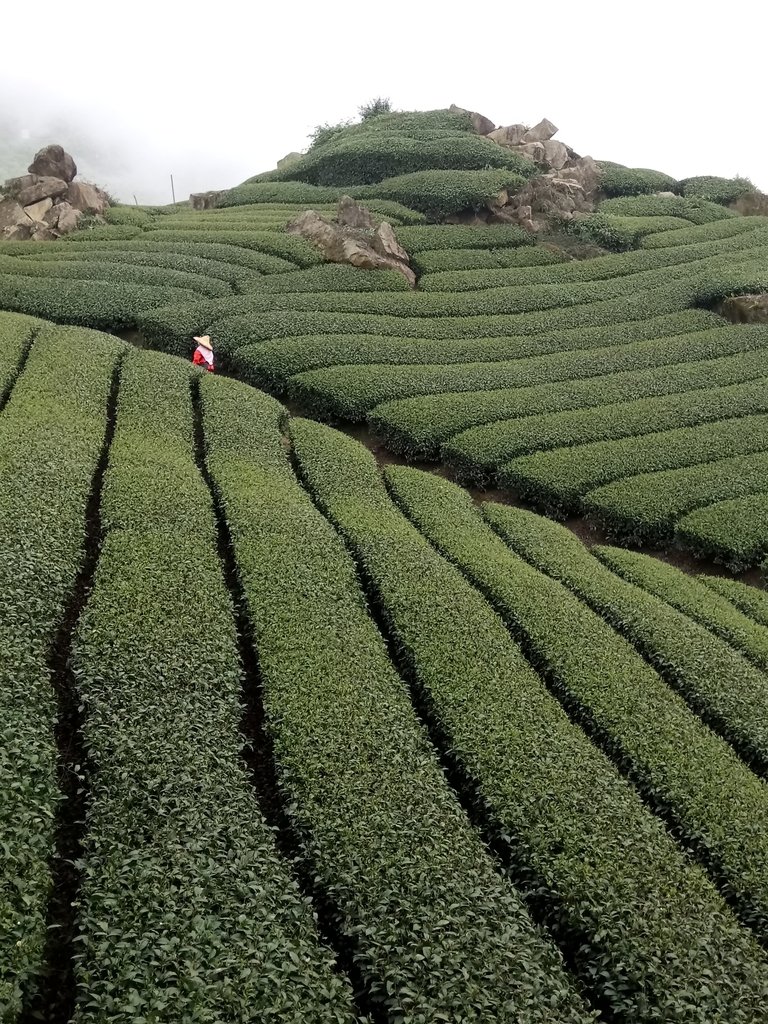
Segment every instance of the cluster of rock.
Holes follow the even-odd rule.
[[[393,270],[403,275],[411,288],[416,286],[416,276],[410,265],[408,254],[397,241],[393,228],[388,222],[382,221],[377,227],[369,210],[348,196],[340,198],[335,220],[329,220],[313,210],[306,210],[288,224],[286,229],[289,233],[301,236],[318,247],[328,262],[345,263],[361,269],[376,270]]]
[[[7,240],[51,240],[73,231],[84,214],[102,215],[109,204],[107,194],[90,183],[74,181],[78,170],[72,157],[59,145],[49,145],[39,151],[30,165],[27,174],[6,180],[0,190],[0,238]]]
[[[522,190],[514,194],[502,192],[484,210],[457,219],[488,223],[501,222],[517,222],[528,231],[537,232],[548,229],[553,221],[566,220],[594,210],[600,181],[600,171],[595,161],[589,156],[581,157],[569,146],[555,139],[558,129],[552,122],[545,118],[532,128],[522,124],[497,127],[483,115],[452,105],[451,109],[469,114],[475,131],[502,146],[529,158],[540,168],[540,174],[528,180]]]

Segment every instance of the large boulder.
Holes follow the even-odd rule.
[[[715,311],[724,317],[736,323],[768,323],[768,293],[761,293],[733,296],[725,299]]]
[[[103,192],[92,185],[84,182],[71,182],[66,191],[66,201],[77,211],[99,215],[104,213],[109,204],[107,197]]]
[[[375,227],[373,216],[367,208],[348,196],[344,196],[339,200],[336,220],[339,225],[353,228],[357,228],[374,231]]]
[[[527,143],[548,141],[557,133],[558,129],[552,122],[544,117],[538,124],[526,131],[522,141]]]
[[[407,254],[398,243],[390,225],[384,221],[375,232],[367,227],[351,226],[347,223],[331,222],[313,210],[306,210],[287,225],[286,231],[304,238],[318,247],[329,262],[344,263],[366,270],[394,270],[403,275],[411,288],[415,287],[416,277],[408,262]],[[348,220],[364,221],[371,214],[363,208],[353,212],[354,201],[345,196],[340,203],[340,214]]]
[[[12,197],[16,197],[20,191],[34,184],[37,179],[37,175],[28,174],[12,178],[6,180],[3,186],[3,190],[5,194]]]
[[[46,221],[46,216],[53,206],[53,200],[48,197],[37,201],[39,202],[24,207],[24,213],[32,220],[36,222],[42,223]]]
[[[564,144],[556,140],[546,140],[540,144],[543,148],[543,163],[556,170],[560,170],[568,163],[570,156],[568,147]]]
[[[68,187],[67,182],[62,179],[53,177],[35,177],[34,182],[16,193],[16,200],[25,207],[47,198],[54,198],[67,192]]]
[[[60,145],[49,145],[38,151],[28,169],[30,173],[43,177],[49,177],[62,179],[67,183],[71,182],[77,174],[77,168],[73,159]]]
[[[475,132],[481,135],[487,135],[496,128],[495,123],[483,115],[452,104],[449,108],[451,112],[468,114]]]
[[[31,229],[32,223],[30,218],[26,215],[22,206],[14,199],[9,197],[0,201],[0,234],[7,236],[6,233],[21,225]]]
[[[215,208],[219,199],[224,193],[225,190],[212,190],[207,192],[195,194],[190,194],[189,200],[191,205],[194,210],[206,210]]]
[[[488,137],[499,144],[507,146],[517,146],[522,143],[527,130],[526,126],[521,124],[515,124],[508,126],[503,126],[488,133]]]
[[[45,217],[46,224],[52,229],[56,230],[59,235],[63,235],[75,230],[83,213],[74,209],[67,201],[60,201],[49,210]]]

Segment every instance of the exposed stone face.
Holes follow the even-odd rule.
[[[50,177],[62,179],[68,184],[73,180],[77,173],[77,168],[73,159],[60,145],[51,144],[38,151],[28,169],[30,173],[42,177]]]
[[[67,189],[66,200],[74,209],[84,213],[90,213],[100,215],[104,213],[109,204],[105,194],[94,186],[83,182],[72,182]]]
[[[40,223],[45,222],[46,214],[50,211],[53,206],[53,200],[48,197],[24,208],[24,213],[32,220]]]
[[[449,109],[452,112],[469,114],[473,128],[475,132],[481,135],[487,135],[495,129],[496,125],[488,118],[483,115],[452,104]]]
[[[538,124],[526,131],[522,141],[528,143],[533,142],[544,142],[549,140],[557,133],[558,129],[552,122],[544,117]]]
[[[31,174],[24,175],[6,180],[3,187],[4,192],[8,195],[15,198],[20,191],[34,184],[38,176]]]
[[[488,133],[488,137],[499,144],[509,146],[516,146],[522,143],[527,130],[525,125],[519,124],[508,126],[503,126]]]
[[[212,190],[207,192],[195,194],[191,194],[189,198],[191,205],[194,210],[205,210],[215,208],[219,198],[223,195],[225,190]]]
[[[373,231],[375,227],[373,216],[367,208],[350,197],[344,196],[338,201],[337,224],[352,228],[359,228]]]
[[[45,217],[45,222],[50,228],[54,229],[60,234],[66,234],[74,230],[77,226],[80,219],[83,215],[81,211],[75,210],[67,201],[61,201],[49,210]]]
[[[742,295],[729,297],[720,304],[716,311],[727,319],[737,323],[768,323],[768,293],[763,293]]]
[[[68,184],[62,179],[51,177],[37,177],[32,183],[19,191],[16,195],[18,202],[25,207],[47,198],[52,198],[62,195],[67,192]]]
[[[408,262],[407,254],[398,243],[391,225],[383,221],[374,232],[371,213],[349,197],[343,197],[339,204],[339,220],[333,223],[312,210],[305,211],[287,225],[286,232],[304,237],[318,247],[328,261],[348,264],[366,270],[394,270],[403,275],[411,287],[415,287],[416,277]],[[368,223],[372,226],[357,226]]]
[[[0,202],[0,234],[18,226],[23,226],[31,227],[31,220],[25,213],[23,208],[14,198],[6,198]]]

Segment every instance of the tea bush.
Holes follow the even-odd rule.
[[[269,728],[273,736],[281,783],[316,885],[336,909],[336,919],[374,1002],[393,1018],[437,1020],[455,1015],[520,1022],[580,1022],[588,1020],[553,948],[533,927],[520,899],[496,871],[448,787],[359,591],[353,564],[334,530],[321,516],[293,474],[280,428],[286,413],[274,400],[232,382],[205,378],[201,387],[208,462],[229,526],[259,658]],[[543,985],[549,998],[540,1000]]]
[[[590,745],[551,698],[480,595],[388,503],[371,456],[351,440],[308,421],[293,421],[291,428],[299,462],[316,497],[342,531],[360,561],[395,640],[402,650],[455,758],[479,788],[478,800],[514,845],[513,872],[537,890],[543,911],[556,935],[570,947],[577,972],[587,978],[600,963],[599,997],[605,1004],[642,1019],[654,1019],[656,1002],[675,992],[680,1018],[685,1019],[688,996],[678,976],[667,989],[665,962],[680,963],[671,950],[686,947],[686,912],[696,907],[712,937],[725,938],[719,928],[730,916],[698,871],[689,867],[611,764]],[[432,542],[444,551],[450,534],[453,554],[466,574],[470,560],[486,560],[486,537],[493,548],[495,538],[483,526],[468,495],[432,476],[394,469],[386,474],[395,494]],[[631,965],[648,960],[643,950],[649,942],[670,952],[645,969],[641,992]],[[733,1009],[755,982],[737,983]],[[740,947],[744,937],[732,923],[725,928]],[[716,973],[727,978],[730,957],[725,953]],[[644,838],[627,849],[625,838],[628,829]],[[692,732],[707,736],[685,710]],[[614,858],[607,854],[615,840],[622,853]],[[630,900],[643,907],[642,915],[631,913]],[[720,956],[708,942],[706,958]],[[544,742],[552,758],[538,756]],[[579,869],[585,860],[594,866],[588,873]],[[642,934],[633,926],[643,919]],[[520,802],[521,791],[531,798]]]
[[[0,816],[3,838],[3,858],[0,870],[0,998],[4,1022],[23,1021],[22,1003],[32,999],[47,968],[44,959],[51,880],[50,865],[55,853],[56,812],[62,796],[57,783],[58,752],[52,726],[58,713],[48,658],[83,560],[86,510],[106,431],[108,394],[123,344],[92,332],[37,323],[20,326],[20,336],[29,342],[29,327],[36,336],[25,367],[0,418],[0,613],[6,626],[0,661]],[[18,319],[1,313],[2,337],[19,328]],[[74,347],[81,353],[77,361],[71,357]]]

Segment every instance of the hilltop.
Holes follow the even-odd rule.
[[[494,126],[472,111],[392,112],[376,108],[357,124],[323,128],[309,151],[226,191],[172,207],[106,206],[83,213],[66,237],[0,241],[0,654],[0,1020],[76,1024],[251,1024],[255,1019],[291,1024],[660,1024],[753,1024],[764,1019],[768,984],[768,474],[768,226],[763,197],[745,179],[687,179],[591,159],[556,141],[554,124]],[[202,372],[189,362],[198,334],[210,335],[217,372]]]

